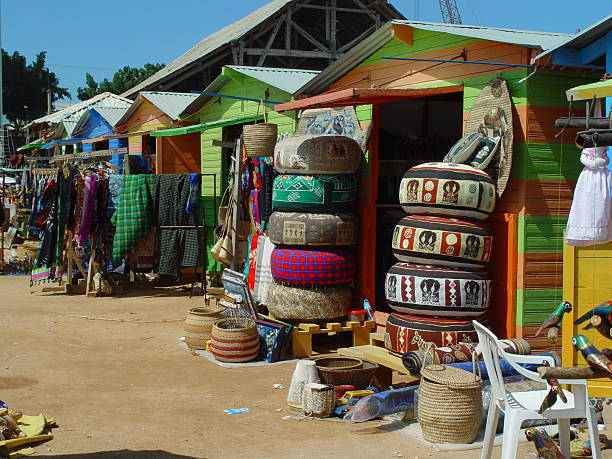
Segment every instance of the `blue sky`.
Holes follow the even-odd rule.
[[[267,2],[267,0],[176,0],[172,2],[153,0],[108,0],[104,2],[94,2],[79,0],[62,0],[55,2],[44,0],[3,0],[2,5],[2,46],[9,52],[18,51],[30,60],[38,51],[47,50],[49,67],[59,76],[61,84],[69,89],[76,101],[76,87],[84,85],[85,72],[92,73],[96,79],[111,78],[115,70],[125,66],[141,66],[147,62],[169,63],[207,35],[237,20]],[[583,9],[573,0],[515,0],[505,3],[493,3],[488,0],[457,0],[464,24],[571,33],[587,27],[612,12],[610,0],[583,0]],[[390,0],[407,18],[438,22],[442,22],[437,0]]]

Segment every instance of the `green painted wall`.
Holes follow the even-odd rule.
[[[222,74],[232,78],[217,92],[221,94],[283,102],[291,100],[291,95],[286,92],[255,79],[244,75],[230,69],[224,68]],[[213,140],[223,140],[223,127],[202,131],[201,136],[201,173],[217,173],[216,182],[217,206],[227,185],[228,165],[225,160],[226,155],[221,147],[213,146]],[[258,114],[258,102],[213,97],[208,101],[206,106],[197,114],[200,123],[240,117]],[[267,105],[268,122],[277,124],[279,135],[291,134],[295,128],[295,112],[276,113],[273,106]],[[217,211],[213,204],[213,182],[211,177],[204,177],[202,187],[204,216],[208,222],[214,221]],[[214,242],[214,234],[210,231],[207,235],[207,252],[209,256],[209,268],[214,265],[219,269],[210,255],[209,250]]]
[[[545,318],[549,315],[554,307],[563,300],[563,294],[562,289],[517,289],[517,318],[516,323],[518,326],[537,325],[541,324]]]

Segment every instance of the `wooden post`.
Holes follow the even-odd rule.
[[[86,286],[85,295],[88,296],[91,286],[91,282],[93,274],[92,273],[94,269],[95,257],[95,252],[97,240],[97,237],[94,233],[91,240],[91,253],[89,261],[87,276],[86,282]]]
[[[233,229],[232,236],[232,258],[230,264],[230,269],[236,270],[237,264],[237,257],[238,221],[238,211],[239,207],[238,202],[241,172],[241,166],[242,162],[241,159],[242,147],[241,140],[237,139],[235,144],[234,159],[235,162],[234,167],[233,200],[232,207],[232,225],[231,229]]]

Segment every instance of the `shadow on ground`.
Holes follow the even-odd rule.
[[[83,458],[92,459],[112,459],[116,458],[123,459],[199,459],[192,456],[180,455],[158,450],[135,451],[129,450],[118,450],[116,451],[105,451],[90,453],[67,454],[55,455],[42,455],[36,454],[36,458],[71,459]]]

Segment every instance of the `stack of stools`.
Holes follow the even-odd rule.
[[[485,222],[494,209],[496,196],[493,181],[485,172],[466,165],[437,162],[421,164],[407,171],[401,181],[399,197],[400,203],[408,214],[396,225],[392,243],[393,253],[400,262],[392,266],[386,276],[386,300],[395,313],[390,314],[386,325],[385,346],[392,351],[402,353],[418,349],[428,342],[432,342],[437,346],[447,346],[463,342],[478,342],[471,320],[487,321],[485,315],[492,299],[491,278],[486,269],[492,250],[492,232]]]
[[[356,217],[350,210],[354,207],[357,197],[357,183],[355,175],[359,167],[362,155],[360,145],[350,137],[327,135],[320,136],[307,135],[288,138],[277,143],[274,156],[274,166],[279,174],[274,180],[272,198],[273,213],[270,218],[268,236],[276,246],[271,256],[271,271],[274,282],[269,291],[267,305],[269,311],[276,319],[310,321],[339,318],[345,316],[352,303],[352,286],[355,276],[355,260],[352,252],[344,248],[356,244]]]

